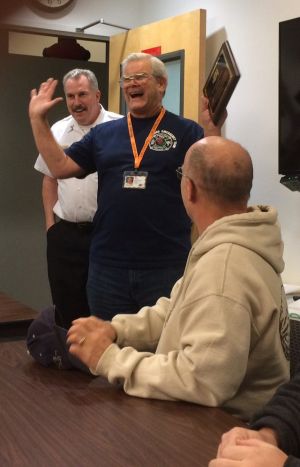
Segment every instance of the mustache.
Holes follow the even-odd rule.
[[[75,106],[73,107],[73,111],[77,111],[86,110],[86,107],[81,105],[77,105],[79,106]]]

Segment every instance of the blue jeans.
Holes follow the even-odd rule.
[[[172,288],[176,281],[182,276],[184,269],[184,265],[178,267],[145,270],[125,269],[102,266],[90,262],[87,289],[88,300],[91,314],[99,317],[105,320],[110,320],[117,314],[127,313],[132,314],[137,312],[144,306],[153,306],[159,298],[163,296],[169,297]]]

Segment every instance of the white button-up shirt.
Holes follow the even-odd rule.
[[[58,179],[58,199],[52,211],[60,218],[72,222],[87,222],[92,221],[97,208],[97,201],[98,179],[97,173],[93,173],[82,179],[73,178],[65,179]],[[55,123],[51,128],[53,135],[62,148],[67,148],[73,143],[78,141],[93,127],[99,124],[122,117],[122,115],[106,111],[101,105],[101,110],[99,116],[93,124],[88,126],[79,125],[71,115]],[[40,153],[33,168],[46,175],[53,177]]]

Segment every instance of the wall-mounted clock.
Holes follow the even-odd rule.
[[[57,12],[62,10],[68,7],[73,3],[74,3],[74,0],[28,0],[28,3],[32,6],[41,10],[51,12]]]

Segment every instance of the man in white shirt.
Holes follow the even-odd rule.
[[[92,222],[97,206],[97,196],[98,180],[96,172],[83,179],[74,178],[57,180],[52,176],[40,153],[35,164],[34,168],[44,174],[42,189],[42,194],[47,234],[47,252],[48,274],[53,303],[56,308],[56,322],[64,327],[68,328],[73,320],[77,317],[90,314],[86,294],[86,284],[88,272],[89,250],[92,228]],[[64,76],[63,81],[67,107],[70,115],[54,124],[51,130],[58,143],[64,148],[81,139],[93,126],[122,117],[120,115],[106,111],[100,103],[101,93],[94,73],[86,69],[73,69]]]

